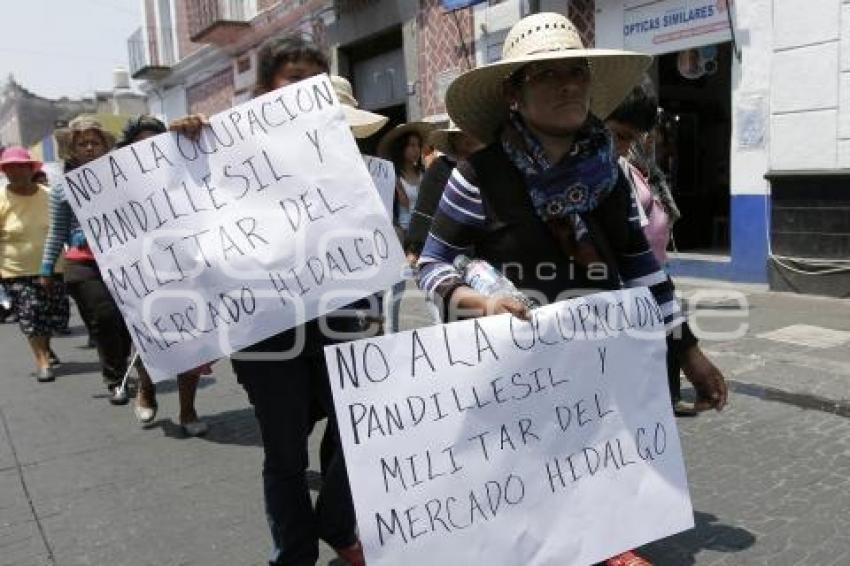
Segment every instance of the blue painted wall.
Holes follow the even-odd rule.
[[[732,195],[730,204],[731,216],[730,230],[731,250],[731,260],[721,259],[672,259],[668,267],[669,272],[673,275],[709,278],[754,283],[767,283],[768,234],[770,213],[770,195]]]
[[[738,281],[767,282],[767,267],[770,209],[770,195],[732,195],[731,200],[731,235],[732,279]]]

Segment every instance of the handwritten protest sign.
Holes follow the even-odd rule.
[[[393,214],[393,205],[396,182],[396,177],[393,162],[376,157],[364,155],[364,160],[389,217],[392,218]]]
[[[586,565],[694,526],[682,455],[667,388],[663,315],[648,291],[644,288],[596,295],[538,308],[531,323],[504,314],[331,346],[325,350],[360,531],[369,565]]]
[[[119,306],[144,363],[154,378],[160,379],[220,357],[390,286],[397,281],[404,256],[327,77],[321,75],[260,97],[213,117],[197,142],[168,132],[113,152],[65,175],[64,191],[85,232],[104,279]]]

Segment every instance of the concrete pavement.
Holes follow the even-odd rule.
[[[183,439],[176,423],[176,392],[172,383],[161,385],[159,417],[151,430],[139,429],[128,407],[110,407],[96,369],[94,350],[80,349],[86,338],[80,334],[56,339],[54,348],[65,363],[55,384],[38,384],[30,375],[30,355],[15,326],[0,325],[0,566],[224,565],[262,565],[269,542],[263,511],[260,478],[262,450],[251,410],[227,363],[217,363],[214,376],[203,380],[198,396],[198,410],[212,425],[207,438]],[[821,565],[850,563],[850,314],[848,301],[770,293],[759,287],[729,286],[708,282],[713,294],[698,300],[692,311],[703,333],[726,331],[742,320],[749,325],[743,336],[702,342],[729,378],[734,390],[727,412],[680,420],[698,528],[650,545],[644,551],[662,565],[804,564]],[[407,300],[404,319],[408,327],[426,320],[421,305]],[[706,282],[679,281],[684,297],[693,299]],[[734,292],[742,291],[747,307],[736,306]],[[327,564],[333,553],[324,548],[321,564]]]

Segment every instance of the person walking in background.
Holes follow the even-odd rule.
[[[657,172],[654,186],[645,175],[652,170],[648,160],[637,157],[647,137],[656,125],[658,114],[658,102],[647,79],[633,89],[626,98],[604,122],[612,134],[620,165],[625,173],[639,206],[638,210],[645,235],[658,262],[662,266],[667,263],[667,252],[673,224],[680,215],[662,173]],[[677,416],[695,416],[697,411],[694,405],[681,400],[681,363],[671,348],[667,354],[668,381],[674,412]]]
[[[87,243],[86,238],[61,186],[57,185],[50,193],[50,228],[45,242],[41,268],[41,284],[49,286],[55,271],[56,260],[67,243],[65,271],[65,282],[77,305],[95,343],[104,381],[110,393],[110,403],[115,404],[126,404],[128,400],[125,388],[119,387],[127,369],[131,347],[131,339],[119,310],[102,279],[93,254]],[[115,144],[114,136],[92,117],[83,115],[72,120],[69,125],[71,158],[65,163],[65,172],[70,171],[107,154]]]
[[[205,364],[198,368],[178,375],[179,423],[184,434],[189,437],[201,436],[208,432],[208,424],[199,418],[195,406],[196,394],[200,376],[212,374],[211,364]],[[140,359],[136,361],[135,367],[138,374],[138,392],[133,408],[134,414],[138,422],[144,426],[153,422],[159,409],[156,397],[156,386]],[[142,115],[128,120],[115,147],[122,148],[168,131],[166,125],[152,115]]]
[[[397,126],[382,137],[377,149],[378,155],[393,162],[397,178],[394,205],[394,223],[403,246],[410,226],[412,212],[416,205],[424,172],[422,157],[423,142],[434,126],[423,122],[412,122]],[[402,280],[394,285],[386,298],[389,323],[387,331],[391,333],[399,330],[401,303],[406,281]],[[411,266],[415,265],[416,259],[415,254],[407,254],[408,261]]]
[[[48,209],[49,190],[46,186],[33,182],[34,174],[42,165],[39,161],[32,159],[28,151],[21,147],[10,147],[4,151],[0,160],[0,168],[9,180],[0,194],[0,276],[12,310],[16,314],[21,331],[26,336],[35,360],[35,376],[39,382],[54,381],[55,375],[52,367],[60,363],[50,347],[51,335],[58,329],[66,327],[69,314],[67,301],[61,301],[65,290],[60,278],[47,288],[38,284],[43,247],[49,224]]]
[[[484,145],[465,133],[450,122],[447,128],[434,130],[430,135],[429,142],[438,154],[426,171],[421,182],[417,202],[411,217],[410,225],[405,238],[404,248],[411,264],[416,265],[427,237],[437,208],[448,180],[457,163],[466,159]],[[429,299],[426,303],[431,323],[438,323],[443,319],[443,314],[438,306]]]
[[[439,153],[426,170],[420,184],[418,198],[412,214],[404,245],[407,255],[413,255],[412,260],[417,261],[430,229],[433,217],[450,176],[457,163],[466,159],[476,151],[484,147],[481,143],[462,131],[453,123],[449,123],[448,127],[432,131],[429,138],[430,145]]]
[[[50,189],[51,185],[50,184],[48,174],[42,169],[38,169],[33,176],[33,182],[37,184],[42,185]],[[66,289],[63,285],[55,290],[60,294],[58,300],[63,303],[61,308],[70,313],[70,299]],[[66,317],[66,323],[64,326],[54,329],[54,334],[67,335],[71,333],[68,323],[70,320],[70,316]]]

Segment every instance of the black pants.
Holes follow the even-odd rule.
[[[681,364],[679,360],[677,352],[674,351],[668,348],[667,353],[667,361],[668,383],[670,392],[671,400],[674,406],[681,399]]]
[[[232,364],[238,379],[247,392],[260,427],[265,453],[263,480],[266,511],[274,546],[270,564],[276,566],[313,566],[318,558],[318,540],[322,539],[334,548],[348,547],[356,542],[356,519],[338,432],[328,375],[322,348],[333,342],[321,334],[315,321],[299,327],[305,334],[305,348],[298,356],[288,360],[247,360],[233,359]],[[322,448],[322,466],[323,484],[314,509],[309,495],[306,473],[308,466],[308,438],[317,418],[317,404],[327,416],[327,426]],[[295,334],[294,330],[276,335],[244,351],[252,353],[285,351],[293,345]]]
[[[69,294],[73,297],[92,337],[95,341],[104,380],[110,387],[120,383],[127,368],[132,342],[121,314],[101,277],[96,264],[92,262],[68,260],[65,269],[65,279]]]

